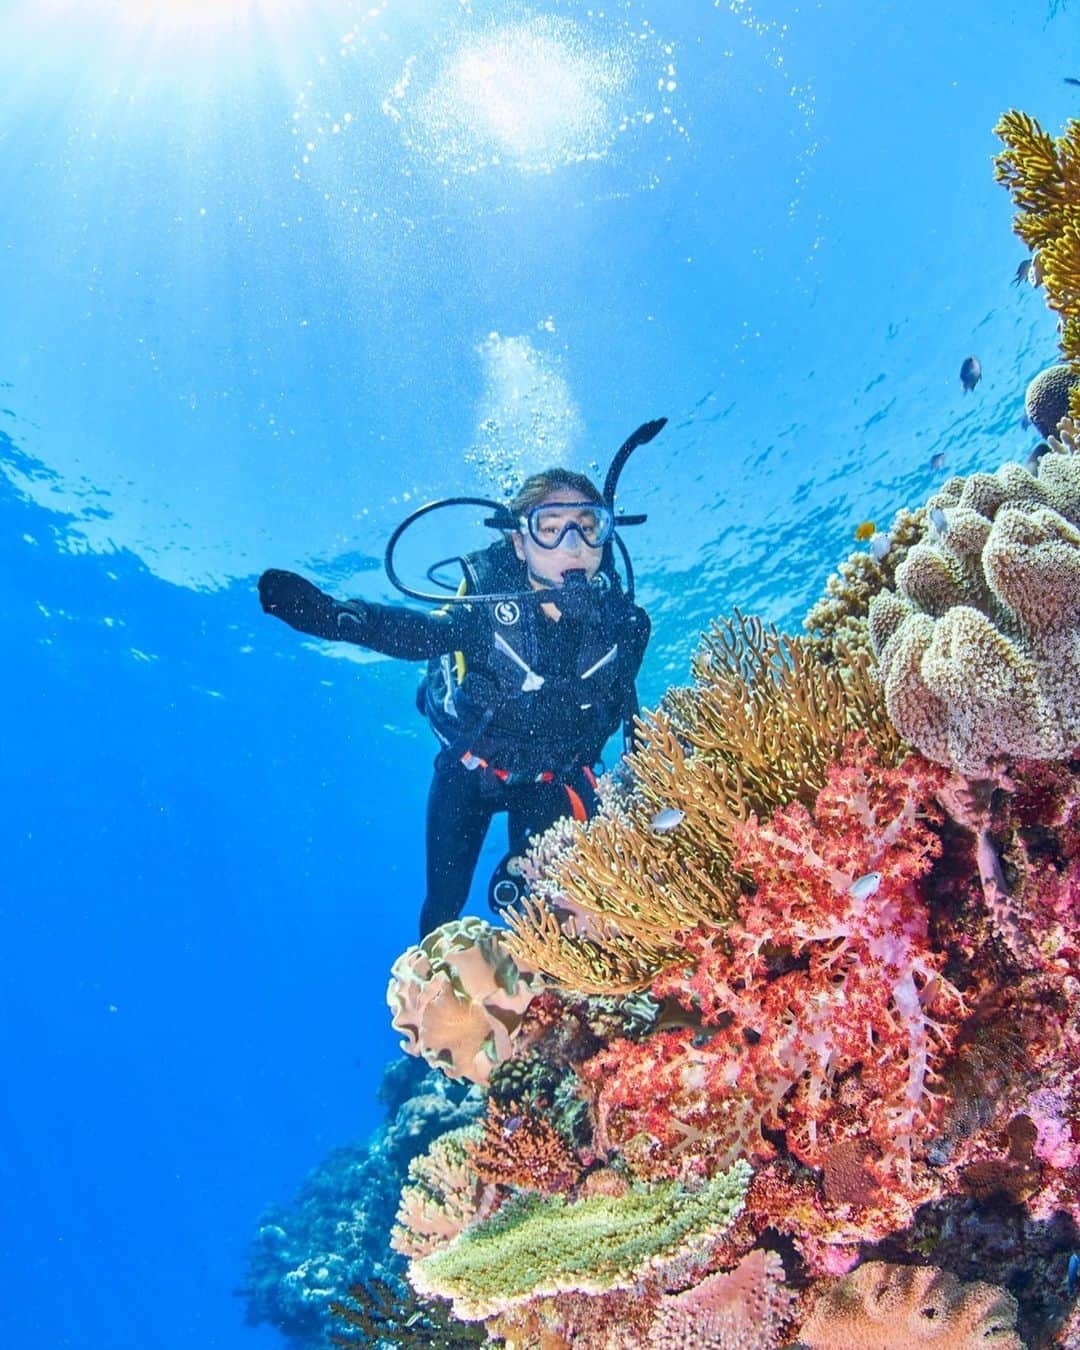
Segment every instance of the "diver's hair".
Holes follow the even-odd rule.
[[[602,493],[587,476],[570,470],[555,467],[539,472],[528,477],[508,505],[508,510],[516,520],[524,516],[553,491],[560,488],[566,488],[579,495],[580,500],[603,504]]]

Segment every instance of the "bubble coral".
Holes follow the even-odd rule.
[[[1024,1350],[1016,1329],[1017,1304],[1005,1290],[982,1282],[963,1284],[952,1275],[933,1266],[901,1266],[880,1262],[867,1262],[825,1290],[799,1331],[801,1343],[815,1350],[894,1350],[897,1345],[934,1347],[938,1350],[981,1350],[989,1345],[1001,1350]]]
[[[486,1085],[493,1067],[509,1057],[523,1014],[543,982],[530,971],[521,969],[510,956],[499,930],[479,919],[470,916],[437,927],[419,945],[407,949],[393,964],[387,995],[394,1028],[405,1036],[401,1048],[420,1057],[452,1078],[464,1078]]]
[[[1042,458],[1037,479],[1016,464],[1006,464],[996,473],[951,480],[927,505],[943,531],[937,540],[916,545],[896,573],[897,592],[883,592],[871,601],[869,619],[872,642],[879,660],[888,711],[899,732],[931,760],[954,767],[967,779],[992,778],[995,764],[1005,757],[1063,759],[1080,738],[1080,458],[1054,453]]]

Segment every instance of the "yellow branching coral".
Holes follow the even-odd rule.
[[[704,921],[722,924],[731,917],[740,889],[731,867],[734,831],[752,813],[764,816],[796,799],[811,804],[848,733],[863,730],[885,763],[895,762],[901,746],[865,652],[851,653],[845,666],[818,661],[809,639],[784,636],[755,618],[736,617],[713,625],[694,660],[695,685],[668,693],[664,706],[641,725],[642,747],[630,758],[639,799],[630,814],[602,816],[581,830],[553,858],[544,891],[562,913],[535,901],[511,919],[514,933],[508,944],[516,961],[586,993],[609,993],[644,988],[662,968],[683,959],[681,935]],[[651,827],[657,812],[670,812],[678,825],[667,834]]]
[[[1062,349],[1074,371],[1080,374],[1080,121],[1070,119],[1062,136],[1055,139],[1043,130],[1035,119],[1015,109],[1005,114],[994,131],[1008,147],[995,160],[996,178],[1007,187],[1018,210],[1014,230],[1036,255],[1048,305],[1060,316]],[[1069,397],[1070,414],[1080,418],[1080,382],[1074,384]]]

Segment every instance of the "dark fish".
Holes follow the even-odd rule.
[[[1064,81],[1065,83],[1073,86],[1080,87],[1080,78],[1074,77],[1064,77]]]
[[[945,452],[937,452],[931,457],[930,464],[931,471],[939,471],[944,468],[946,460],[946,456]]]
[[[1037,473],[1038,467],[1043,457],[1050,452],[1050,446],[1042,441],[1033,448],[1028,457],[1025,466],[1028,472],[1033,474]]]
[[[1032,260],[1030,257],[1023,260],[1018,266],[1015,273],[1012,284],[1015,286],[1019,286],[1028,281]]]
[[[963,361],[960,372],[960,378],[965,392],[973,391],[982,377],[981,365],[977,357],[969,356]]]

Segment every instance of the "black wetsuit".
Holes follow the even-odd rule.
[[[421,936],[461,913],[492,816],[506,811],[510,854],[522,853],[530,837],[572,812],[591,814],[596,804],[588,771],[625,715],[650,632],[648,616],[615,588],[593,614],[550,620],[537,605],[502,607],[482,603],[454,605],[431,613],[359,601],[338,602],[294,573],[269,571],[259,579],[262,608],[301,631],[325,639],[351,642],[393,657],[424,661],[460,652],[468,673],[450,720],[431,719],[444,748],[437,757],[426,810],[427,891],[420,917]]]

